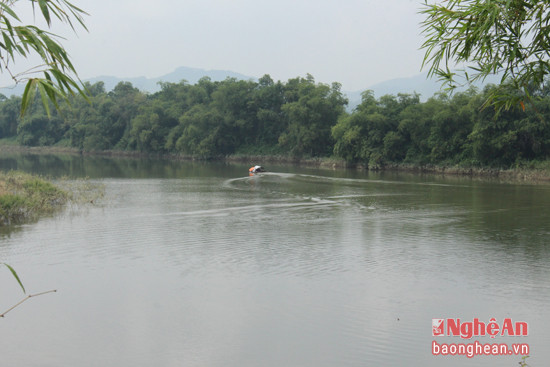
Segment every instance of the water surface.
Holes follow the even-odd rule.
[[[269,173],[248,177],[246,165],[64,156],[10,156],[0,156],[0,167],[26,170],[56,177],[86,177],[105,186],[105,198],[88,206],[67,208],[62,214],[0,233],[0,258],[17,268],[30,294],[54,288],[59,292],[31,299],[0,321],[2,360],[18,366],[374,366],[516,366],[521,356],[497,357],[431,356],[431,318],[501,319],[508,317],[529,323],[529,337],[476,338],[481,342],[529,343],[531,349],[530,366],[543,366],[550,358],[550,319],[546,314],[550,297],[550,253],[547,239],[550,232],[550,185],[514,184],[459,178],[302,169],[289,166],[272,166]],[[5,310],[23,296],[7,271],[3,272],[1,310]],[[446,336],[437,342],[463,342]]]

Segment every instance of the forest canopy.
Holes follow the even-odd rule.
[[[377,99],[370,90],[363,93],[362,101],[353,112],[346,112],[347,101],[337,82],[330,85],[315,82],[311,75],[276,82],[267,74],[257,81],[229,79],[215,82],[205,77],[192,86],[186,82],[161,84],[161,90],[153,94],[144,93],[127,82],[121,82],[111,91],[106,91],[102,82],[86,86],[89,92],[88,101],[78,95],[71,98],[71,104],[53,110],[49,118],[41,103],[34,103],[32,109],[24,118],[19,115],[20,97],[3,98],[0,102],[0,137],[15,140],[22,145],[72,147],[82,151],[121,150],[158,154],[170,153],[204,159],[233,155],[280,155],[290,157],[341,157],[351,164],[362,164],[374,169],[397,163],[447,165],[510,167],[548,159],[550,152],[550,86],[537,90],[537,98],[529,110],[515,109],[500,112],[497,119],[495,110],[480,108],[497,86],[487,86],[482,92],[474,89],[448,96],[439,93],[422,103],[418,94],[385,95]]]

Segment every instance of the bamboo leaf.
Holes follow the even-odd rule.
[[[45,88],[43,83],[41,82],[43,81],[39,81],[37,84],[41,99],[47,115],[49,117],[51,117],[51,115],[49,106],[48,101],[48,95]]]
[[[56,34],[49,32],[48,28],[53,27],[56,20],[69,25],[75,31],[74,24],[78,24],[87,30],[84,21],[84,16],[88,15],[85,11],[66,0],[30,0],[33,14],[39,13],[46,22],[47,26],[45,30],[32,25],[11,24],[21,21],[17,15],[17,8],[13,6],[18,0],[10,1],[0,0],[0,26],[1,30],[0,47],[4,61],[0,67],[0,71],[6,71],[12,74],[16,83],[26,81],[25,90],[22,97],[21,112],[22,117],[32,105],[37,89],[41,96],[42,102],[49,115],[49,100],[58,109],[58,98],[68,99],[68,95],[80,94],[85,96],[84,90],[68,54],[59,40],[64,39]],[[12,73],[10,69],[12,63],[16,60],[17,56],[30,57],[34,55],[39,56],[42,61],[40,65],[23,74]],[[44,79],[35,78],[34,73],[47,72]],[[56,70],[55,74],[52,70]]]
[[[48,7],[47,0],[38,0],[39,6],[46,22],[47,22],[48,26],[51,26],[51,20]]]
[[[26,293],[25,289],[19,277],[14,269],[9,265],[5,263],[3,263],[10,271],[17,281],[22,289],[24,293]]]
[[[11,57],[13,58],[13,51],[14,49],[12,40],[4,33],[2,34],[3,38],[5,47],[4,47]]]
[[[21,117],[23,117],[29,108],[31,104],[34,99],[34,96],[36,91],[36,87],[37,79],[33,78],[34,79],[29,79],[26,85],[24,92],[22,96],[21,105],[21,114],[20,112]]]
[[[8,14],[13,18],[19,21],[20,21],[19,17],[17,15],[11,8],[9,5],[3,2],[0,2],[0,7],[2,11],[7,13]]]

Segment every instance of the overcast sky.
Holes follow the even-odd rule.
[[[229,70],[256,77],[269,74],[276,80],[285,80],[311,73],[319,83],[341,82],[344,90],[361,90],[385,80],[416,75],[420,70],[423,54],[419,49],[422,42],[419,23],[423,18],[417,14],[421,4],[419,0],[156,0],[70,0],[90,14],[85,20],[90,32],[79,30],[78,36],[62,31],[68,38],[64,43],[82,79],[105,75],[124,77],[157,77],[168,73],[181,66],[211,69]]]

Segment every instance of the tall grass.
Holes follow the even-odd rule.
[[[56,186],[52,183],[42,178],[29,174],[17,171],[11,171],[7,172],[0,172],[0,226],[23,223],[37,218],[38,216],[51,214],[62,207],[70,199],[70,194],[66,191]]]

